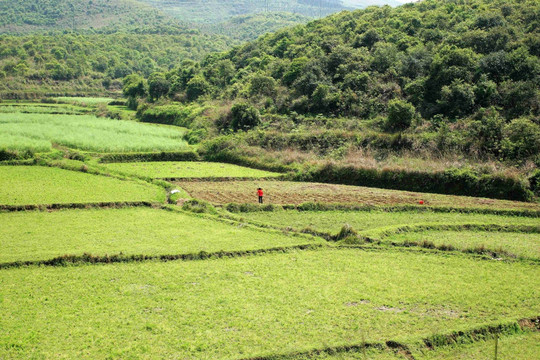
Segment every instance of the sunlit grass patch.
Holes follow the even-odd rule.
[[[62,104],[52,104],[30,103],[8,103],[6,104],[0,103],[0,113],[25,113],[48,114],[82,114],[86,113],[90,110],[81,106],[77,106]]]
[[[254,178],[275,177],[283,174],[248,168],[236,165],[222,163],[202,162],[144,162],[140,163],[113,163],[104,165],[109,169],[123,173],[154,178],[250,178]]]
[[[251,250],[282,247],[313,243],[325,243],[322,239],[308,238],[304,236],[287,235],[276,231],[263,231],[248,227],[240,227],[236,224],[230,224],[195,215],[148,208],[127,208],[123,209],[93,210],[66,210],[49,213],[45,212],[0,213],[0,221],[3,225],[0,234],[0,263],[23,261],[47,260],[67,254],[72,255],[81,255],[85,253],[100,256],[107,254],[146,255],[191,254],[203,251],[208,252]]]
[[[52,99],[55,100],[59,102],[68,103],[76,103],[85,105],[89,105],[106,104],[110,102],[116,100],[112,98],[102,97],[57,97]]]
[[[153,126],[136,122],[115,120],[87,115],[62,115],[42,114],[0,113],[0,131],[2,135],[0,139],[0,149],[6,149],[44,151],[44,141],[67,147],[98,152],[154,151],[180,150],[189,147],[183,139],[185,129],[172,127],[166,128]]]
[[[343,226],[347,224],[357,231],[362,231],[396,225],[409,225],[429,223],[434,224],[470,224],[468,223],[527,225],[536,225],[540,222],[538,218],[534,218],[473,213],[418,211],[402,211],[396,212],[374,211],[305,211],[288,210],[284,211],[262,212],[252,212],[237,214],[239,216],[246,219],[269,224],[282,228],[289,227],[299,230],[310,228],[318,231],[336,234]]]
[[[137,201],[165,201],[164,190],[156,186],[130,181],[124,181],[113,178],[54,168],[34,166],[0,166],[0,205],[23,205],[46,204],[83,203]]]
[[[384,238],[384,242],[393,242],[399,244],[415,243],[425,246],[436,246],[434,247],[449,246],[460,250],[479,251],[482,249],[513,255],[520,257],[540,259],[540,233],[500,232],[476,231],[445,231],[429,230],[431,231],[413,232],[407,232],[398,234],[394,234]]]
[[[148,263],[48,268],[19,268],[0,271],[2,305],[0,309],[0,358],[28,357],[39,352],[46,359],[58,353],[70,358],[82,357],[103,358],[108,356],[162,358],[246,358],[342,345],[393,340],[400,342],[419,341],[424,337],[537,315],[540,284],[537,266],[520,263],[490,262],[463,256],[445,256],[415,252],[342,249],[298,252],[251,257],[190,262]]]

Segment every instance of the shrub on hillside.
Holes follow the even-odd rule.
[[[170,82],[166,79],[164,74],[160,73],[153,73],[148,80],[148,94],[151,100],[154,101],[158,99],[163,96],[167,95],[169,91],[171,86]]]
[[[203,213],[216,214],[217,212],[215,208],[209,203],[205,201],[201,200],[194,199],[186,201],[183,205],[181,209],[188,211],[196,213]]]
[[[253,128],[259,125],[261,121],[259,111],[254,107],[246,103],[239,103],[232,106],[230,113],[226,115],[226,116],[222,121],[221,127],[225,128],[229,128],[235,131],[245,131]]]
[[[512,121],[503,128],[503,139],[501,142],[501,146],[503,153],[507,158],[519,160],[526,159],[538,154],[540,151],[540,126],[525,118],[520,118]]]
[[[396,99],[389,102],[388,109],[388,115],[386,123],[386,128],[391,131],[400,131],[405,130],[409,128],[415,115],[416,111],[415,107],[411,104],[405,101]]]
[[[532,191],[534,192],[536,196],[540,196],[540,169],[536,169],[533,173],[529,178],[530,186]]]
[[[143,122],[156,123],[180,126],[185,127],[189,127],[192,122],[204,109],[194,105],[188,106],[166,105],[164,106],[158,106],[142,108],[137,112],[137,117]]]
[[[359,168],[351,166],[338,166],[329,164],[321,167],[312,168],[307,171],[294,175],[291,179],[301,181],[309,181],[375,187],[400,190],[483,197],[524,201],[529,201],[534,197],[526,183],[519,179],[486,174],[480,175],[468,169],[448,169],[442,172],[430,172],[393,169],[385,169],[381,170],[369,168]]]

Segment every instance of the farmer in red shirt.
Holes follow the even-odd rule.
[[[261,205],[263,202],[263,194],[264,196],[262,188],[258,188],[257,192],[258,196],[258,201]]]

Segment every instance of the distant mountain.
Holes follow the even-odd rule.
[[[364,8],[371,5],[389,5],[396,6],[401,4],[395,0],[292,0],[288,1],[282,0],[233,0],[229,1],[211,0],[140,0],[183,21],[195,23],[221,23],[229,20],[230,18],[241,15],[250,15],[256,13],[287,13],[305,16],[311,18],[316,18],[326,16],[330,14],[344,10],[350,10],[360,8]]]
[[[216,24],[200,25],[198,27],[204,30],[223,35],[236,40],[242,41],[246,41],[255,39],[263,34],[276,31],[280,29],[308,22],[311,18],[301,15],[289,13],[252,13],[254,14],[236,16],[224,22]]]
[[[195,23],[220,23],[228,20],[233,17],[241,15],[248,15],[256,13],[273,12],[289,13],[301,15],[313,18],[323,16],[346,9],[341,0],[292,0],[288,1],[282,0],[233,0],[229,1],[211,0],[139,0],[154,7],[183,21]]]
[[[140,2],[131,0],[3,0],[0,3],[0,33],[26,33],[39,31],[62,30],[68,29],[73,30],[102,30],[107,29],[140,30],[152,28],[160,31],[166,28],[185,28],[178,19],[167,16],[158,10]]]
[[[393,6],[397,6],[401,5],[406,1],[388,0],[343,0],[343,5],[347,7],[360,8],[365,8],[369,6],[374,6],[372,5],[381,6],[388,5]]]

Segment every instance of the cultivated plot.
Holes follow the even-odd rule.
[[[540,233],[499,232],[477,231],[443,231],[431,230],[420,232],[407,232],[388,236],[383,238],[383,242],[391,242],[399,244],[403,244],[407,242],[411,242],[421,244],[427,242],[437,247],[448,245],[460,250],[470,250],[483,248],[494,251],[499,251],[508,255],[514,255],[518,257],[540,259]]]
[[[399,225],[432,224],[472,224],[476,223],[483,224],[516,225],[539,225],[540,218],[534,218],[514,216],[508,216],[474,213],[464,213],[452,212],[448,213],[428,211],[403,211],[395,212],[373,211],[307,211],[285,210],[283,211],[261,212],[252,212],[237,214],[245,219],[268,224],[282,228],[290,227],[297,230],[308,228],[321,232],[336,234],[345,224],[350,225],[355,231],[362,231],[379,228]]]
[[[230,164],[206,162],[139,162],[137,163],[115,163],[105,164],[106,167],[112,170],[127,174],[155,178],[258,178],[275,177],[283,174],[254,169]]]
[[[369,205],[417,205],[421,199],[425,206],[469,207],[480,208],[536,209],[540,209],[540,204],[470,197],[420,193],[354,186],[298,182],[276,181],[262,181],[212,182],[199,183],[195,182],[182,182],[181,185],[191,196],[209,201],[215,204],[240,203],[257,203],[256,189],[261,186],[265,191],[265,202],[271,204],[299,204],[307,202],[334,203]]]
[[[47,114],[83,114],[91,111],[87,108],[79,106],[64,104],[54,104],[32,103],[17,103],[10,102],[6,103],[0,103],[0,113],[24,113]]]
[[[413,251],[363,251],[356,249],[323,250],[240,258],[189,262],[148,263],[50,268],[37,267],[1,270],[0,275],[2,305],[0,309],[0,357],[7,359],[34,356],[49,358],[59,354],[69,358],[141,357],[214,359],[219,358],[245,358],[341,345],[392,340],[401,342],[418,341],[424,337],[532,316],[539,314],[540,279],[538,267],[530,264],[480,261],[467,256],[429,254]]]
[[[55,144],[71,148],[101,152],[157,151],[178,150],[189,147],[183,139],[185,129],[177,127],[158,127],[147,124],[130,121],[115,120],[87,115],[30,114],[16,113],[0,113],[0,132],[2,136],[0,140],[0,149],[17,150],[31,150],[41,152],[49,151]]]
[[[35,166],[0,166],[0,205],[30,205],[84,203],[148,201],[152,202],[165,200],[165,193],[163,189],[152,185],[107,177],[54,168]]]
[[[121,209],[64,210],[50,213],[44,212],[0,213],[0,221],[3,225],[0,234],[0,263],[23,261],[46,260],[65,255],[81,255],[86,253],[98,256],[118,254],[128,255],[167,255],[190,254],[202,252],[238,251],[285,247],[303,244],[324,243],[323,240],[301,236],[286,235],[277,231],[263,231],[250,227],[244,227],[195,215],[150,208],[127,208]]]
[[[73,103],[87,105],[91,105],[106,104],[115,100],[116,99],[104,97],[57,97],[52,99],[63,103]]]

